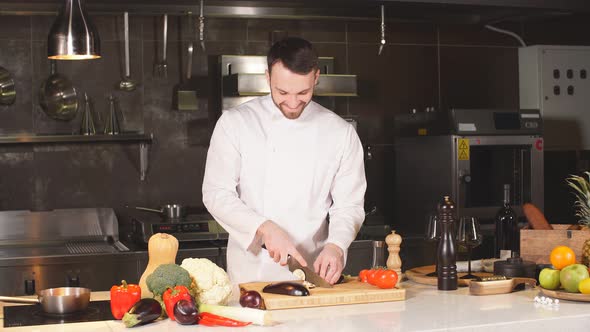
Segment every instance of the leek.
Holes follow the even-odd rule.
[[[272,325],[272,320],[271,322],[270,316],[267,311],[258,309],[226,306],[219,305],[207,304],[204,303],[199,305],[199,312],[206,312],[214,314],[220,316],[244,322],[250,322],[256,325]]]

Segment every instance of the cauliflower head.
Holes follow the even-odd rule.
[[[218,304],[223,305],[227,304],[232,292],[232,287],[228,276],[225,271],[210,260],[206,258],[187,258],[182,261],[181,267],[188,271],[191,276],[194,280],[196,296],[196,299],[199,304]]]

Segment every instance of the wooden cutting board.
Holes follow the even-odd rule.
[[[418,267],[406,271],[405,276],[410,280],[421,284],[437,286],[438,280],[436,276],[426,276],[435,270],[435,265],[426,266]],[[460,279],[460,278],[468,273],[463,272],[457,274],[459,279],[458,279],[458,286],[469,286],[470,279]],[[493,275],[492,273],[482,272],[474,272],[471,274],[481,277],[488,277]]]
[[[332,288],[323,288],[317,287],[310,290],[310,296],[292,296],[267,293],[262,292],[263,288],[271,282],[261,282],[240,284],[240,289],[245,291],[252,290],[259,292],[262,296],[267,310],[298,308],[350,304],[381,302],[396,301],[405,300],[405,289],[396,288],[392,289],[380,289],[375,286],[355,280],[350,280],[340,284],[336,285]]]

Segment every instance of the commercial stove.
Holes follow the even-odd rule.
[[[82,208],[80,209],[59,209],[48,211],[35,211],[21,210],[0,212],[0,294],[11,296],[33,295],[38,290],[55,287],[72,286],[88,287],[94,290],[104,290],[124,278],[136,277],[137,273],[137,259],[125,244],[119,241],[118,221],[113,208]]]
[[[170,234],[177,238],[180,244],[180,248],[189,247],[199,242],[209,242],[213,241],[224,242],[228,239],[228,234],[214,219],[210,214],[204,212],[190,214],[180,219],[167,219],[157,214],[148,212],[138,212],[131,216],[132,224],[132,228],[130,236],[136,244],[143,246],[147,245],[149,239],[153,234],[160,233],[165,233]]]
[[[15,327],[71,323],[111,320],[115,319],[112,315],[110,307],[110,301],[106,300],[104,301],[94,301],[90,302],[87,309],[83,311],[66,314],[51,314],[45,313],[39,304],[31,305],[4,306],[4,328]]]
[[[113,209],[109,208],[84,208],[82,209],[60,209],[49,211],[34,212],[26,210],[6,211],[0,211],[0,259],[5,258],[15,259],[24,258],[34,258],[58,256],[72,256],[90,254],[113,253],[130,250],[119,241],[118,221]]]

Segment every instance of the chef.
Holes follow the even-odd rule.
[[[268,52],[266,77],[271,91],[270,95],[257,98],[223,112],[213,132],[208,153],[202,190],[204,203],[209,212],[229,233],[227,256],[228,273],[233,283],[259,281],[292,280],[293,276],[286,266],[289,256],[304,266],[313,265],[313,269],[327,281],[334,285],[344,269],[347,250],[360,228],[364,219],[364,196],[366,188],[362,145],[353,126],[331,111],[311,100],[319,78],[318,57],[310,42],[300,38],[289,37],[275,43]]]

